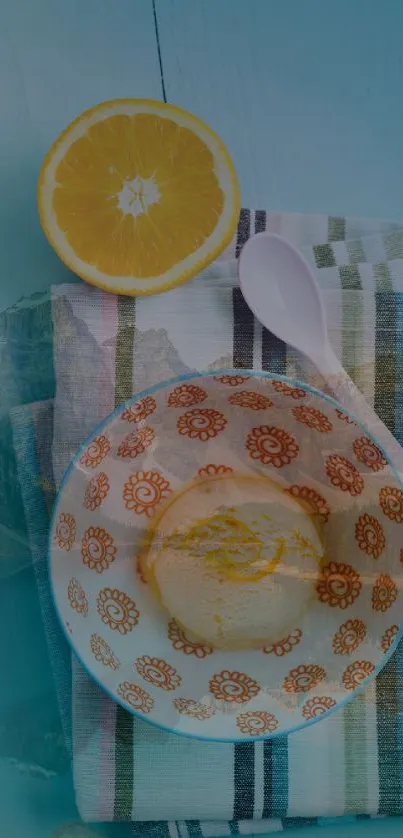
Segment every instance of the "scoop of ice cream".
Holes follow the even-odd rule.
[[[162,603],[183,627],[214,646],[224,648],[258,647],[277,640],[288,630],[295,628],[300,614],[313,594],[323,548],[319,533],[311,516],[291,497],[271,481],[259,478],[230,475],[219,479],[202,481],[176,497],[159,521],[148,552],[143,561],[144,570]]]

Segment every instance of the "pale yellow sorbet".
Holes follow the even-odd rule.
[[[298,619],[313,595],[323,551],[320,533],[311,515],[280,487],[265,478],[245,477],[236,474],[198,482],[176,496],[160,518],[152,534],[150,546],[142,561],[144,572],[162,603],[181,625],[199,638],[219,648],[257,648],[269,642],[275,642],[298,624]]]

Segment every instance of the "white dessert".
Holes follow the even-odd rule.
[[[268,479],[229,475],[196,483],[174,499],[159,520],[154,530],[149,549],[142,561],[144,571],[162,603],[181,625],[198,637],[219,648],[254,648],[276,641],[298,625],[299,616],[313,595],[323,549],[319,533],[312,517],[291,497]]]

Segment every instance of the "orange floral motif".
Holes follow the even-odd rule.
[[[214,376],[214,380],[218,381],[223,384],[233,387],[240,385],[249,380],[249,376],[245,376],[238,374],[229,375],[225,374],[220,376]]]
[[[381,488],[379,495],[380,504],[384,513],[389,519],[398,523],[403,523],[403,492],[397,488],[388,486]]]
[[[301,503],[308,506],[310,511],[315,513],[321,519],[323,523],[327,523],[330,515],[330,507],[327,501],[317,492],[309,487],[293,485],[285,491]]]
[[[196,701],[192,699],[181,698],[173,699],[173,703],[177,711],[181,714],[186,715],[201,721],[209,719],[214,715],[215,711],[212,707]]]
[[[154,699],[141,687],[128,681],[125,681],[118,685],[117,691],[118,695],[135,710],[147,714],[151,711],[154,705]]]
[[[324,668],[315,664],[301,664],[298,666],[291,670],[284,680],[283,685],[286,692],[293,693],[308,692],[320,683],[325,678],[326,674]]]
[[[385,548],[386,541],[383,528],[377,519],[373,516],[365,513],[358,520],[355,526],[355,537],[360,549],[368,555],[372,555],[377,560]]]
[[[292,413],[298,422],[306,425],[310,428],[316,430],[321,433],[326,433],[332,431],[332,424],[326,415],[322,412],[312,407],[302,405],[293,408]]]
[[[296,629],[288,635],[288,636],[277,642],[264,647],[262,650],[265,654],[273,654],[276,656],[281,657],[291,652],[294,647],[300,643],[302,636],[302,632],[300,629]]]
[[[101,435],[94,438],[84,453],[81,457],[79,462],[86,467],[93,468],[97,467],[107,455],[109,453],[111,446],[108,438],[104,435]]]
[[[382,651],[385,653],[390,649],[398,633],[399,628],[398,628],[397,624],[393,625],[385,631],[382,637],[381,644]]]
[[[192,439],[198,439],[202,441],[206,441],[217,436],[225,428],[227,421],[222,413],[213,409],[195,409],[187,412],[178,419],[177,426],[179,433]]]
[[[124,438],[120,444],[117,451],[118,456],[125,457],[135,458],[144,452],[153,442],[155,435],[154,430],[148,426],[135,431],[133,431]]]
[[[72,578],[69,583],[67,593],[70,605],[79,615],[86,617],[88,614],[88,599],[81,585],[76,578]]]
[[[265,711],[256,710],[243,713],[238,716],[236,722],[239,729],[242,733],[252,736],[260,736],[270,732],[274,732],[278,727],[279,723],[274,715]]]
[[[344,609],[352,605],[361,592],[362,585],[359,574],[349,565],[344,563],[337,563],[332,561],[323,567],[316,588],[320,601],[327,604],[332,607],[337,607]]]
[[[134,627],[138,624],[140,615],[135,603],[126,593],[117,589],[105,588],[99,592],[97,599],[97,610],[104,624],[108,625],[110,629],[124,635],[132,631]]]
[[[289,434],[284,430],[273,426],[260,426],[252,429],[247,438],[246,447],[252,458],[258,460],[265,465],[271,465],[277,468],[281,468],[286,465],[290,464],[293,459],[298,456],[299,448],[294,437]]]
[[[353,496],[357,496],[363,491],[364,485],[363,479],[359,472],[351,462],[346,457],[335,454],[326,457],[326,472],[332,484],[345,492],[349,492]]]
[[[84,563],[91,569],[95,569],[99,574],[108,568],[115,558],[117,550],[113,538],[107,531],[102,528],[96,527],[90,527],[85,533],[81,545],[81,553]]]
[[[168,396],[168,406],[173,407],[190,407],[202,403],[209,397],[205,390],[198,386],[186,384],[183,384],[176,387]]]
[[[366,627],[363,621],[358,619],[350,619],[343,624],[335,634],[333,640],[333,648],[334,654],[341,655],[351,654],[362,642],[365,638],[366,634]]]
[[[55,538],[60,548],[65,550],[70,551],[74,544],[76,533],[76,522],[74,516],[68,513],[60,513],[55,530]]]
[[[174,649],[184,652],[187,655],[192,655],[200,659],[201,659],[213,653],[213,648],[205,643],[189,640],[184,631],[174,618],[169,622],[168,629],[168,636],[172,644]]]
[[[256,681],[244,673],[225,670],[212,676],[209,685],[210,690],[217,700],[241,704],[247,702],[251,699],[259,694],[261,688]]]
[[[156,410],[157,404],[155,399],[151,396],[147,396],[125,409],[122,414],[122,420],[123,420],[129,423],[138,423],[144,420]]]
[[[357,423],[353,420],[343,411],[336,407],[335,411],[337,415],[340,420],[345,422],[346,424],[356,426]]]
[[[92,511],[99,507],[108,494],[110,489],[108,476],[105,472],[101,472],[90,480],[86,489],[84,499],[84,507]]]
[[[302,714],[306,720],[313,719],[324,714],[337,704],[333,698],[326,696],[321,697],[315,696],[305,703],[302,709]]]
[[[220,476],[226,474],[233,473],[233,469],[231,467],[221,464],[219,465],[209,464],[198,470],[198,475],[202,478]]]
[[[130,475],[128,481],[124,484],[123,497],[126,508],[132,511],[137,515],[146,515],[149,519],[155,514],[156,508],[160,502],[168,497],[172,491],[169,483],[162,475],[155,471],[140,471]]]
[[[273,403],[270,399],[263,395],[252,391],[240,391],[229,396],[228,401],[233,405],[254,410],[255,411],[266,409],[272,406]]]
[[[306,397],[306,391],[301,388],[297,388],[292,386],[285,382],[278,380],[273,380],[272,383],[273,389],[277,392],[282,394],[295,400],[298,400]]]
[[[97,634],[93,634],[90,641],[91,649],[97,661],[98,661],[114,670],[118,669],[121,663],[109,645],[104,639]]]
[[[161,659],[145,655],[137,659],[135,663],[136,670],[142,678],[153,685],[167,691],[171,691],[176,689],[180,686],[182,679],[177,670]]]
[[[342,679],[345,689],[349,690],[353,690],[360,686],[365,679],[369,677],[374,670],[374,665],[368,661],[355,661],[346,668]]]
[[[383,574],[379,576],[374,585],[372,593],[372,606],[374,610],[384,612],[390,608],[396,600],[398,592],[397,586],[394,580],[388,574]]]
[[[360,462],[369,467],[372,471],[377,472],[383,469],[387,464],[387,462],[380,450],[370,438],[364,436],[355,440],[353,444],[353,450],[355,455]]]

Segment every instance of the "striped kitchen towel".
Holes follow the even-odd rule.
[[[78,446],[96,424],[118,404],[147,387],[188,370],[224,367],[267,369],[306,380],[315,380],[316,371],[256,322],[244,302],[236,280],[236,259],[249,234],[266,229],[282,233],[300,246],[314,265],[322,288],[333,349],[389,429],[403,443],[403,252],[398,225],[330,218],[272,215],[242,210],[237,237],[222,258],[191,283],[161,296],[141,299],[117,298],[83,285],[54,288],[53,308],[56,393],[54,408],[53,467],[56,485]],[[396,655],[364,695],[314,728],[264,743],[228,745],[192,742],[158,730],[126,713],[100,693],[80,666],[73,662],[73,745],[75,784],[79,809],[84,820],[207,820],[236,822],[246,819],[314,818],[350,814],[398,814],[402,807],[403,766],[401,709],[403,705],[402,649]],[[227,831],[237,831],[239,826],[226,825]]]
[[[46,652],[44,648],[44,632],[40,620],[31,573],[32,552],[17,469],[10,417],[10,411],[13,407],[52,397],[54,393],[53,352],[53,334],[50,295],[36,295],[7,310],[0,312],[0,572],[2,627],[0,634],[0,655],[5,669],[12,666],[3,682],[2,711],[0,719],[0,761],[5,765],[4,759],[33,777],[48,777],[66,772],[69,760],[65,745],[51,672],[47,670]],[[27,679],[26,649],[35,650],[35,671],[39,675]],[[10,628],[18,606],[22,611],[18,618],[19,626],[18,633]],[[30,639],[24,643],[27,631]]]
[[[34,296],[7,310],[0,312],[0,578],[5,578],[17,572],[30,563],[30,547],[26,529],[24,512],[16,470],[9,414],[11,407],[53,397],[54,389],[53,358],[52,353],[53,335],[50,294]]]
[[[16,457],[33,560],[54,673],[58,690],[66,737],[69,742],[71,733],[71,689],[69,651],[65,637],[60,628],[52,600],[47,570],[47,541],[49,518],[56,492],[52,471],[51,446],[53,418],[53,400],[16,407],[11,412]],[[270,834],[295,826],[353,822],[356,818],[352,815],[336,819],[311,817],[266,817],[259,820],[199,821],[194,818],[182,820],[103,824],[100,830],[104,838],[206,838],[217,836]],[[152,784],[164,750],[157,737],[147,756],[146,750],[150,741],[147,734],[154,730],[145,724],[134,730],[129,742],[122,734],[121,717],[114,750],[116,764],[114,768],[106,759],[92,766],[103,794],[114,777],[118,790],[115,801],[116,813],[120,812],[124,798],[128,799],[133,792],[132,785],[125,789],[130,773],[128,758],[133,759],[137,739],[143,750],[142,758],[140,746],[138,769],[145,772],[144,782]],[[104,737],[104,742],[110,741],[111,727],[117,721],[112,712],[115,706],[110,702],[105,705],[103,694],[98,690],[93,691],[93,685],[73,659],[76,711],[88,713],[81,732],[87,731],[82,737],[83,746],[94,738]],[[244,806],[246,790],[250,806],[254,807],[254,793],[250,784],[258,770],[253,748],[237,749],[232,755],[232,749],[227,749],[227,755],[233,759],[234,777],[233,782],[234,812]],[[200,783],[201,773],[196,749],[194,755],[194,766],[190,765],[187,749],[181,754],[176,753],[168,736],[169,748],[159,769],[163,788],[172,784],[171,775],[182,783],[179,773],[187,769],[192,771],[190,782]],[[206,765],[205,772],[216,769],[216,781],[221,785],[221,776],[229,762],[218,747],[219,758],[216,766],[212,765],[209,753],[201,755]],[[278,760],[270,758],[268,743],[260,748],[260,780],[271,764],[270,775]],[[271,808],[270,800],[277,787],[272,777],[266,784],[265,807],[261,813],[268,815]],[[76,743],[76,760],[80,760],[79,750]],[[99,800],[101,813],[108,814]],[[174,737],[177,745],[185,740]],[[91,719],[95,719],[95,729],[91,723]],[[137,792],[141,796],[141,783]],[[122,784],[117,780],[121,773]],[[159,754],[154,755],[156,745]],[[283,782],[284,769],[280,774]]]

